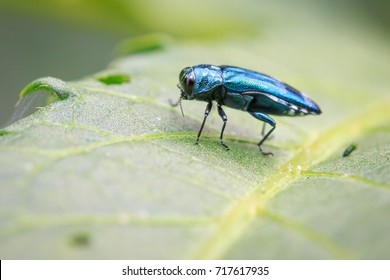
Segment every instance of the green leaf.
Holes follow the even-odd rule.
[[[58,97],[55,101],[5,128],[0,132],[0,226],[0,258],[37,258],[214,259],[291,259],[349,258],[368,259],[389,258],[390,194],[389,160],[390,156],[389,67],[388,44],[379,39],[363,40],[356,36],[353,40],[326,28],[317,36],[318,28],[292,23],[310,34],[311,41],[298,40],[294,31],[285,34],[277,30],[249,38],[232,39],[211,43],[176,43],[153,52],[143,52],[117,60],[105,71],[75,82],[67,82],[52,78],[38,79],[27,86],[21,96],[47,90]],[[199,145],[194,145],[206,103],[183,101],[185,118],[181,117],[180,109],[170,107],[168,100],[180,97],[176,86],[178,74],[182,67],[202,62],[236,65],[272,74],[306,92],[322,107],[323,115],[300,118],[276,117],[277,129],[264,148],[273,152],[275,157],[261,156],[256,145],[260,138],[261,124],[247,113],[227,108],[226,142],[231,149],[225,152],[218,141],[222,121],[214,110],[208,120]],[[357,149],[346,158],[341,155],[351,143],[357,143]],[[338,42],[337,46],[328,46],[326,42]],[[155,50],[143,45],[144,50]]]

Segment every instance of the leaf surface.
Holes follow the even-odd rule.
[[[0,132],[0,193],[0,258],[25,258],[206,259],[251,259],[389,258],[390,202],[389,166],[390,150],[389,57],[385,43],[378,39],[372,52],[372,43],[351,40],[343,35],[322,30],[322,35],[311,41],[296,40],[294,32],[280,36],[277,32],[266,33],[253,38],[227,39],[212,43],[175,43],[158,51],[133,54],[113,62],[107,70],[77,81],[65,82],[55,78],[43,78],[33,82],[22,92],[22,97],[49,91],[56,96],[55,101],[5,128]],[[276,117],[277,127],[273,137],[264,147],[274,153],[274,157],[261,156],[256,145],[260,138],[261,124],[247,113],[227,108],[228,122],[225,141],[232,148],[226,153],[219,144],[219,133],[222,123],[217,113],[213,111],[207,122],[199,145],[194,145],[206,103],[183,101],[185,118],[181,117],[180,109],[170,107],[168,100],[178,98],[177,77],[182,67],[204,63],[237,65],[273,75],[306,92],[320,105],[323,115],[300,118]],[[346,158],[341,156],[350,143],[357,143],[359,147]],[[312,39],[318,30],[305,26]],[[327,40],[339,43],[324,49]],[[312,57],[302,64],[302,58]]]

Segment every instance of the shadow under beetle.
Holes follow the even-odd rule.
[[[218,112],[223,121],[220,137],[221,145],[227,150],[229,149],[223,140],[223,135],[227,121],[227,117],[221,106],[227,106],[236,109],[246,111],[257,119],[264,122],[262,133],[263,137],[258,144],[260,152],[265,155],[274,155],[270,152],[266,152],[262,150],[261,146],[276,128],[276,122],[267,114],[285,116],[301,116],[310,114],[315,115],[320,114],[321,111],[317,104],[302,93],[289,85],[267,75],[247,69],[227,65],[218,66],[206,64],[196,65],[198,66],[187,67],[182,70],[179,75],[179,82],[178,87],[181,92],[180,97],[176,103],[171,103],[172,106],[180,105],[182,111],[181,100],[196,100],[208,102],[205,112],[203,121],[197,136],[195,144],[198,144],[200,136],[212,106],[212,101],[216,100]],[[265,134],[265,123],[268,123],[272,128]]]

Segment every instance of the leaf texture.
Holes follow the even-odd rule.
[[[250,39],[243,45],[242,40],[228,39],[219,43],[191,44],[177,43],[155,52],[142,52],[114,61],[107,70],[79,81],[65,82],[55,78],[43,78],[30,83],[22,93],[22,97],[49,91],[56,96],[55,101],[3,129],[0,134],[0,237],[0,258],[155,259],[389,259],[390,171],[390,121],[388,91],[389,56],[379,41],[374,60],[368,48],[355,49],[358,55],[350,52],[357,46],[340,35],[332,34],[329,40],[339,42],[337,57],[333,59],[320,42],[297,42],[293,33],[282,38],[271,33]],[[169,106],[168,100],[178,98],[177,77],[181,68],[203,62],[235,65],[269,73],[307,92],[321,107],[323,115],[303,118],[276,118],[277,128],[273,137],[264,147],[274,153],[274,157],[261,156],[257,147],[262,124],[244,112],[226,109],[229,118],[226,133],[226,143],[232,148],[226,153],[219,144],[219,133],[222,123],[215,110],[211,113],[199,146],[194,144],[206,103],[183,101],[185,119],[181,115],[180,110]],[[350,143],[357,143],[359,147],[347,157],[341,156]],[[302,58],[308,55],[305,46],[309,46],[314,61],[302,63]],[[286,41],[292,42],[286,53],[281,45]],[[343,61],[336,68],[335,61]]]

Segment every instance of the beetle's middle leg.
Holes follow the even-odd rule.
[[[266,124],[264,121],[261,133],[262,136],[266,135],[265,134],[265,130]]]
[[[265,114],[258,112],[253,112],[249,111],[250,114],[257,119],[264,122],[269,124],[273,127],[264,135],[264,125],[262,133],[263,137],[258,144],[259,149],[262,154],[265,155],[273,155],[273,153],[271,152],[264,152],[261,147],[261,146],[265,140],[269,137],[276,127],[276,123],[272,118]]]
[[[223,134],[226,126],[227,120],[227,116],[224,111],[220,105],[218,105],[217,108],[218,108],[218,112],[224,123],[223,124],[221,131],[220,137],[221,145],[227,150],[229,150],[229,148],[223,141]]]
[[[202,124],[198,133],[197,138],[195,144],[198,144],[199,143],[199,139],[201,134],[207,118],[211,110],[212,106],[212,102],[210,100],[207,105],[205,110],[204,117]]]

